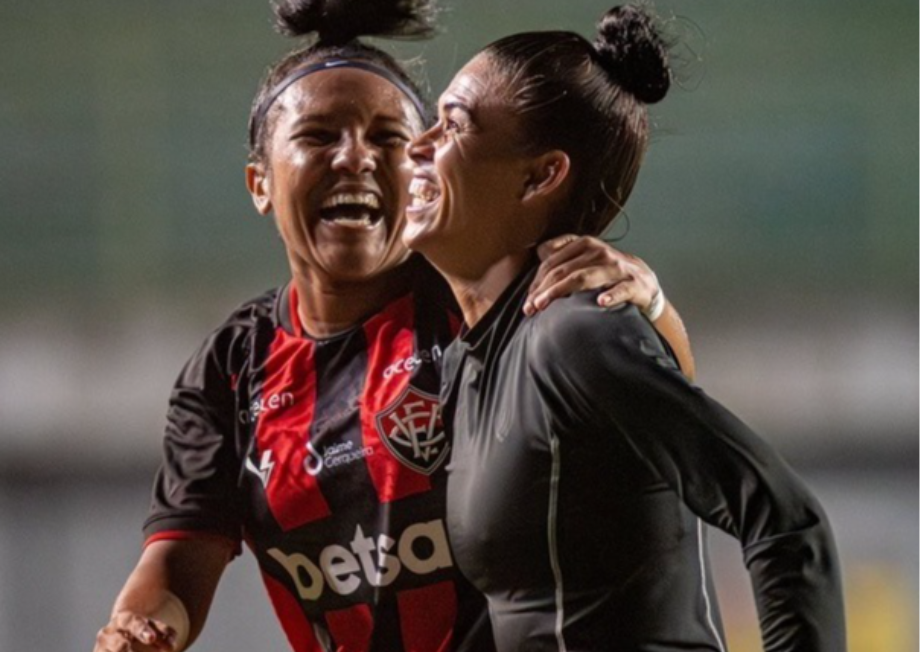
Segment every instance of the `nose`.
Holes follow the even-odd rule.
[[[358,135],[345,135],[335,151],[331,166],[333,170],[357,175],[374,171],[376,167],[374,148],[367,143]]]
[[[437,124],[428,130],[417,136],[407,144],[407,154],[412,161],[417,164],[432,163],[435,151],[435,144],[439,127]]]

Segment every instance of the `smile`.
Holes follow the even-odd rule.
[[[371,192],[341,192],[328,196],[320,205],[320,217],[324,222],[352,228],[371,228],[380,222],[383,215],[379,197]]]
[[[438,185],[427,179],[419,177],[414,177],[410,185],[409,190],[412,199],[411,208],[419,208],[425,206],[437,200],[441,194]]]

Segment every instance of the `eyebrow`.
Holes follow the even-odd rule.
[[[301,114],[294,118],[292,125],[294,128],[306,125],[317,124],[328,127],[334,127],[340,124],[336,121],[343,117],[338,113],[332,112],[325,113]],[[400,117],[396,115],[381,114],[374,117],[374,122],[384,123],[396,125],[406,126],[405,121]]]
[[[454,100],[444,103],[440,109],[445,112],[455,109],[462,111],[472,118],[473,112],[469,106],[459,100]]]
[[[320,123],[327,124],[335,117],[334,114],[300,114],[295,117],[292,123],[295,127],[311,123]]]

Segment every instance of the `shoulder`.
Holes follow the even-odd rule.
[[[219,328],[244,328],[251,327],[261,319],[269,319],[275,322],[279,320],[280,301],[282,292],[287,286],[269,290],[256,297],[242,303],[233,310]]]
[[[556,348],[575,346],[583,347],[588,345],[615,342],[637,336],[655,337],[655,331],[638,309],[631,304],[624,304],[611,308],[604,308],[596,304],[597,292],[581,292],[555,301],[544,310],[526,321],[530,343],[540,349],[551,351]]]
[[[233,373],[235,366],[239,366],[253,337],[261,331],[273,332],[279,324],[280,297],[282,288],[275,288],[239,305],[215,328],[206,336],[189,360],[189,365],[207,361],[228,373]]]
[[[554,302],[543,311],[526,321],[529,357],[534,371],[549,370],[575,371],[603,368],[610,373],[628,369],[630,363],[651,360],[661,366],[678,369],[672,356],[651,324],[633,304],[624,304],[611,308],[604,308],[596,304],[597,292],[581,292]]]
[[[281,302],[283,288],[274,288],[237,306],[216,329],[212,330],[211,337],[222,340],[248,333],[260,326],[266,324],[273,328],[279,325],[283,319],[281,313],[284,309]]]

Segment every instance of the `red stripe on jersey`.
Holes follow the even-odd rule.
[[[156,533],[147,538],[144,542],[142,547],[145,548],[152,543],[160,541],[213,541],[225,545],[231,549],[233,556],[238,556],[243,551],[239,541],[236,541],[224,535],[207,531],[185,530],[165,530]]]
[[[457,337],[461,331],[462,323],[460,317],[453,311],[448,311],[448,317],[450,332],[453,337]]]
[[[370,649],[370,645],[373,628],[373,618],[369,607],[365,604],[359,604],[347,609],[327,612],[325,615],[329,630],[335,644],[335,652],[366,652]]]
[[[288,592],[284,585],[266,573],[262,573],[263,580],[277,616],[281,623],[290,644],[294,652],[324,652],[317,640],[310,622],[301,609],[298,600]]]
[[[454,582],[446,581],[421,588],[400,591],[397,596],[404,650],[408,652],[448,652],[451,648],[453,630],[457,615],[457,600]]]
[[[256,428],[257,456],[255,463],[266,487],[267,503],[284,532],[327,516],[331,513],[315,476],[308,473],[306,466],[310,428],[313,419],[316,396],[316,373],[314,365],[314,341],[292,336],[279,327],[265,363],[264,379],[258,405],[253,406],[258,412],[258,420]]]
[[[372,481],[383,504],[411,495],[430,490],[431,484],[428,476],[412,469],[398,459],[383,442],[377,424],[377,416],[395,403],[408,388],[412,374],[412,365],[409,361],[414,357],[414,307],[412,296],[409,295],[392,303],[384,310],[365,324],[365,332],[368,345],[368,374],[365,383],[361,416],[363,443],[375,452],[365,458]]]

